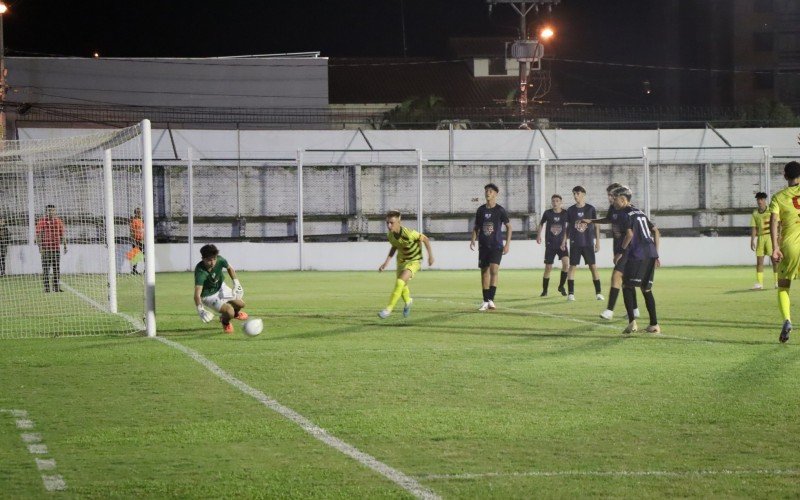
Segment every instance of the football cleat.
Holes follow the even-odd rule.
[[[613,311],[609,309],[607,309],[600,313],[600,317],[603,319],[608,320],[612,320],[613,318]]]
[[[575,295],[573,294],[569,294],[567,297],[567,301],[575,301]]]
[[[638,308],[635,308],[633,312],[634,319],[635,318],[639,318],[640,316],[640,312]]]
[[[778,340],[782,343],[786,343],[789,339],[789,335],[792,329],[792,325],[790,320],[785,320],[783,324],[781,332]]]
[[[248,319],[249,315],[245,312],[240,310],[235,317],[235,319],[242,321],[244,321]]]
[[[540,295],[540,297],[545,297],[549,294],[545,291],[542,291]]]
[[[483,302],[481,306],[478,309],[478,311],[485,311],[489,309],[489,303],[487,302]]]
[[[635,320],[629,323],[627,327],[623,330],[622,334],[628,334],[633,333],[638,331],[638,327]]]
[[[605,299],[603,295],[599,293],[597,294],[596,295],[596,300],[599,301],[604,301]]]
[[[411,310],[413,299],[410,298],[408,302],[404,305],[403,312],[402,311],[403,317],[409,317]]]
[[[488,309],[493,310],[497,309],[496,308],[495,304],[494,304],[493,300],[490,300],[486,303],[488,303]]]
[[[562,287],[560,287],[559,289],[558,287],[559,294],[560,292],[562,296],[566,296],[567,295],[567,291]]]
[[[756,283],[752,286],[751,290],[762,290],[763,288],[762,284],[758,283]]]
[[[650,325],[646,328],[646,332],[649,333],[656,334],[660,334],[661,332],[660,326],[656,324],[657,325]]]
[[[232,323],[227,323],[229,324],[223,324],[223,329],[224,333],[229,334],[233,334],[234,330]]]
[[[387,309],[386,309],[379,311],[378,315],[381,319],[385,319],[389,317],[391,313],[391,311]]]

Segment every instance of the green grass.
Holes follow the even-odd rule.
[[[576,285],[577,302],[568,303],[559,295],[539,299],[541,271],[502,270],[496,312],[475,312],[480,296],[478,272],[425,271],[412,281],[413,317],[376,318],[391,289],[393,273],[241,272],[250,314],[266,320],[261,337],[224,336],[218,324],[201,325],[191,301],[190,273],[157,275],[159,334],[196,351],[237,378],[291,408],[345,442],[412,477],[443,498],[622,497],[794,497],[800,483],[800,332],[785,345],[777,343],[781,320],[774,291],[750,292],[751,268],[659,269],[654,290],[664,336],[620,335],[625,323],[621,297],[612,323],[597,318],[605,304],[595,301],[588,270],[580,271]],[[306,498],[407,498],[410,494],[379,474],[314,439],[297,426],[226,383],[184,353],[145,337],[98,337],[0,341],[0,409],[27,409],[68,487],[57,496],[88,498]],[[9,414],[0,415],[0,498],[47,498],[40,475]],[[602,270],[605,293],[609,271]]]

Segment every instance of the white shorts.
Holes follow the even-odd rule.
[[[227,284],[223,282],[220,289],[217,293],[207,296],[201,298],[202,303],[206,306],[220,313],[221,307],[234,298],[233,291]]]

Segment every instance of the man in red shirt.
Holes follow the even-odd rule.
[[[67,252],[67,246],[64,237],[65,229],[62,220],[56,216],[55,206],[49,203],[46,207],[45,216],[37,221],[35,229],[36,242],[40,250],[42,260],[44,292],[62,292],[59,282],[60,280],[60,259],[61,257],[60,248],[62,244],[65,255]],[[52,268],[52,286],[51,288],[50,273]]]

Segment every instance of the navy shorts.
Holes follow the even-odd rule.
[[[557,255],[559,260],[565,257],[569,257],[569,253],[568,250],[563,250],[559,247],[556,248],[546,247],[545,251],[544,264],[553,264]]]
[[[489,267],[490,264],[495,264],[499,265],[501,262],[503,254],[503,248],[501,247],[499,248],[479,248],[479,268],[484,268]]]
[[[623,283],[629,287],[640,287],[644,290],[648,290],[652,288],[653,281],[656,262],[657,258],[647,258],[643,259],[628,259],[623,273]]]
[[[614,271],[619,271],[619,272],[624,274],[626,264],[628,259],[627,254],[627,252],[623,252],[615,264],[614,269]]]
[[[582,247],[570,247],[570,265],[575,266],[579,265],[582,257],[583,257],[584,263],[588,265],[594,265],[596,262],[595,254],[594,250],[594,246],[586,246]]]

